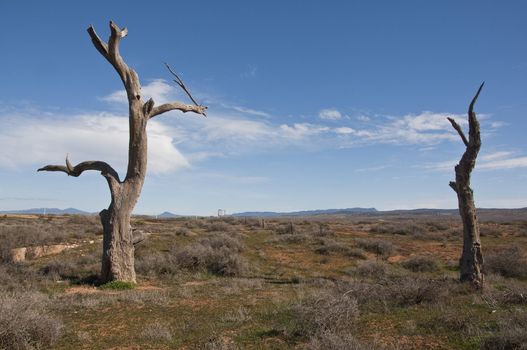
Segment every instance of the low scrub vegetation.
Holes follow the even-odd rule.
[[[428,256],[415,255],[411,257],[407,260],[402,263],[402,266],[407,269],[416,272],[434,272],[439,271],[440,267],[436,260]]]
[[[389,256],[393,254],[396,248],[391,242],[383,240],[375,239],[357,239],[356,242],[359,247],[365,250],[375,254],[380,257],[385,259],[389,257]]]
[[[487,273],[495,273],[506,277],[523,279],[527,278],[527,259],[524,255],[522,250],[518,247],[514,246],[487,254],[484,267]]]
[[[45,307],[48,303],[47,298],[43,295],[36,293],[20,293],[9,295],[0,295],[0,349],[48,349],[58,340],[62,332],[62,323],[57,319],[47,314]]]
[[[524,247],[527,242],[522,234],[523,222],[495,222],[482,224],[500,233],[499,240],[494,234],[484,235],[486,283],[484,290],[477,292],[458,281],[457,263],[461,236],[459,223],[430,217],[380,221],[376,218],[344,219],[325,218],[293,219],[181,218],[157,220],[147,217],[135,217],[131,225],[149,233],[149,238],[135,248],[137,285],[124,285],[119,282],[98,287],[96,279],[100,268],[101,235],[95,218],[65,216],[41,219],[0,218],[0,226],[9,247],[45,242],[46,237],[61,243],[78,243],[77,248],[15,264],[4,259],[0,263],[0,349],[21,349],[122,348],[126,347],[163,348],[242,349],[247,348],[350,349],[520,349],[525,344],[527,301],[527,285]],[[107,329],[119,329],[119,333],[110,333]]]

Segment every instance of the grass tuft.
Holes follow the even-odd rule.
[[[112,281],[107,283],[100,286],[99,285],[99,289],[108,290],[130,290],[135,288],[136,284],[132,282],[122,281]]]

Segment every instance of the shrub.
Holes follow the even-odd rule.
[[[307,241],[310,237],[305,234],[283,234],[276,238],[275,237],[275,241],[290,243],[301,243]]]
[[[156,276],[154,275],[175,274],[179,269],[179,268],[171,255],[164,253],[159,252],[155,252],[145,255],[141,254],[136,256],[135,266],[137,273],[144,275],[149,275]]]
[[[79,267],[75,262],[71,261],[57,260],[53,260],[39,270],[41,273],[52,278],[53,280],[68,279],[76,279],[80,278],[78,274]]]
[[[448,287],[445,281],[439,281],[411,278],[402,278],[397,280],[388,287],[389,291],[389,299],[398,306],[408,306],[426,303],[434,303],[439,302],[445,298],[448,293],[447,289]]]
[[[141,334],[142,338],[149,341],[154,342],[172,342],[172,332],[169,326],[163,323],[157,322],[145,325]]]
[[[6,291],[9,292],[18,292],[36,289],[37,287],[41,287],[44,283],[48,282],[44,276],[28,266],[21,264],[0,264],[0,292]]]
[[[500,237],[502,233],[502,232],[498,225],[494,224],[495,225],[487,224],[485,225],[481,225],[480,228],[480,233],[481,237]]]
[[[363,250],[359,248],[350,248],[346,253],[347,256],[362,259],[367,259],[367,257],[364,251],[365,250]]]
[[[298,324],[298,332],[304,335],[320,334],[325,332],[348,333],[354,325],[359,315],[359,311],[357,302],[355,298],[348,294],[335,291],[325,291],[316,296],[312,296],[305,299],[299,304],[294,307],[295,318]]]
[[[527,350],[527,312],[523,310],[512,314],[508,314],[502,317],[498,322],[498,332],[496,332],[484,341],[481,348],[483,350]]]
[[[382,240],[366,239],[357,239],[356,241],[359,247],[376,254],[378,256],[385,258],[389,257],[393,253],[395,249],[394,245],[390,242]]]
[[[174,259],[176,264],[181,268],[194,271],[205,270],[217,275],[226,276],[234,276],[239,275],[247,270],[247,261],[239,254],[243,250],[243,246],[237,239],[224,234],[206,238],[192,245],[174,251]]]
[[[199,243],[205,246],[210,246],[211,248],[216,250],[224,247],[235,252],[240,252],[243,250],[243,246],[240,241],[233,237],[226,234],[221,234],[212,236],[202,239]]]
[[[229,232],[233,230],[233,229],[232,225],[220,220],[213,220],[205,225],[205,229],[209,232]]]
[[[84,225],[86,226],[91,225],[95,225],[99,226],[100,224],[100,220],[98,216],[94,215],[72,215],[67,218],[66,224],[80,225]]]
[[[491,272],[499,274],[505,277],[518,278],[522,279],[527,278],[527,261],[523,256],[521,249],[518,247],[508,247],[510,248],[493,253],[488,254],[485,258],[484,268],[487,273]]]
[[[328,255],[331,253],[347,253],[351,250],[350,249],[349,247],[341,243],[339,243],[332,239],[322,239],[321,241],[321,245],[314,250],[318,254],[324,255]]]
[[[401,264],[403,267],[412,271],[417,272],[434,272],[439,270],[439,266],[436,260],[428,256],[424,256],[416,255],[418,256],[413,256]]]
[[[46,314],[42,308],[46,301],[42,295],[36,294],[20,294],[10,296],[0,295],[0,348],[5,349],[46,349],[51,347],[59,338],[62,331],[62,325],[60,321]]]
[[[291,222],[287,223],[280,223],[278,227],[275,230],[276,233],[280,235],[287,234],[295,234],[296,230],[296,229],[295,225]]]
[[[377,261],[366,261],[358,264],[356,271],[358,275],[365,277],[374,277],[381,278],[385,276],[387,272],[387,267],[385,263]]]
[[[360,343],[353,337],[352,333],[359,315],[359,310],[357,301],[350,291],[342,291],[338,286],[334,286],[330,289],[324,290],[316,295],[311,296],[304,299],[298,304],[293,307],[293,314],[295,322],[295,334],[308,338],[307,348],[316,350],[329,349],[341,350],[370,349],[370,347]]]
[[[356,339],[353,335],[348,332],[338,333],[330,331],[322,331],[317,334],[312,336],[309,341],[307,348],[313,350],[325,350],[329,349],[334,350],[363,350],[374,349],[373,347],[367,346]]]
[[[189,236],[191,232],[187,227],[180,227],[176,229],[175,234],[178,236]]]

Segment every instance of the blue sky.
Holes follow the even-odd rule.
[[[40,207],[73,207],[96,212],[110,204],[106,181],[96,172],[72,178],[60,173],[36,173],[38,166],[62,163],[68,152],[72,161],[106,160],[125,175],[127,149],[127,108],[119,78],[91,44],[86,29],[92,23],[100,36],[107,39],[109,19],[130,30],[121,47],[122,56],[139,74],[145,95],[151,95],[158,104],[170,100],[189,102],[171,81],[162,61],[167,61],[178,71],[198,101],[209,106],[208,118],[172,112],[155,119],[149,125],[149,173],[135,212],[153,214],[167,210],[182,214],[214,214],[219,207],[231,212],[262,210],[288,211],[323,208],[374,207],[379,209],[414,208],[454,208],[458,202],[448,183],[454,177],[453,168],[465,148],[445,117],[452,116],[465,126],[467,105],[483,79],[487,82],[475,108],[482,123],[483,145],[473,177],[476,204],[481,207],[527,207],[527,143],[524,135],[527,124],[527,21],[527,3],[520,1],[230,1],[89,1],[3,1],[0,8],[0,210]]]

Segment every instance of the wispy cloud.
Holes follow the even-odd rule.
[[[271,115],[270,114],[266,112],[253,109],[240,106],[227,106],[225,107],[231,108],[236,111],[241,113],[246,114],[264,117],[271,117]]]
[[[252,78],[256,76],[258,69],[258,68],[256,65],[252,64],[247,64],[245,71],[240,74],[241,78]]]
[[[141,91],[143,95],[143,98],[145,101],[152,97],[156,104],[161,104],[169,102],[175,99],[179,95],[176,89],[165,80],[163,79],[156,79],[141,87]],[[111,103],[127,104],[127,98],[125,90],[117,90],[108,95],[101,98],[101,100]]]
[[[481,169],[497,170],[506,169],[522,168],[527,167],[527,157],[512,157],[514,158],[500,159],[496,159],[477,165]]]
[[[126,167],[128,148],[128,122],[127,118],[107,113],[93,113],[73,116],[62,116],[58,115],[42,117],[37,115],[19,115],[15,118],[7,116],[2,116],[3,126],[0,130],[0,168],[16,168],[30,166],[36,167],[48,164],[62,164],[68,152],[73,163],[88,160],[101,160],[106,161],[122,172]],[[171,128],[157,121],[151,121],[148,126],[149,142],[149,171],[159,174],[168,173],[189,167],[189,162],[174,145]]]
[[[297,140],[301,139],[305,139],[306,137],[316,135],[329,131],[330,129],[329,127],[323,126],[307,123],[297,123],[290,125],[284,124],[280,125],[279,129],[281,137],[285,137],[291,139]]]
[[[338,120],[342,118],[342,115],[340,111],[336,109],[332,108],[328,108],[330,109],[324,109],[319,112],[319,118],[326,120]]]
[[[389,165],[378,165],[380,166],[369,167],[356,169],[353,171],[358,172],[372,172],[386,169],[387,168],[392,167]]]
[[[351,134],[356,133],[356,130],[352,128],[348,127],[339,127],[334,129],[334,131],[338,134],[342,134],[346,135],[347,134]]]
[[[215,173],[204,173],[199,175],[202,177],[219,180],[220,181],[225,181],[232,182],[236,184],[252,184],[265,183],[269,182],[269,178],[261,176],[251,176],[239,175],[224,173],[219,173],[213,172]]]
[[[379,143],[400,145],[407,144],[420,144],[426,146],[437,144],[443,141],[454,141],[458,137],[452,129],[446,118],[449,117],[459,117],[459,115],[442,113],[435,113],[426,111],[417,115],[408,115],[401,117],[385,117],[374,123],[370,123],[366,121],[358,127],[342,126],[334,129],[335,133],[348,136],[348,145],[363,144],[372,144]]]
[[[498,170],[520,168],[527,167],[527,156],[514,156],[514,152],[504,151],[500,151],[481,155],[478,159],[476,165],[476,169],[487,170]],[[454,167],[459,161],[459,160],[450,160],[422,165],[422,167],[433,171],[452,171]]]

